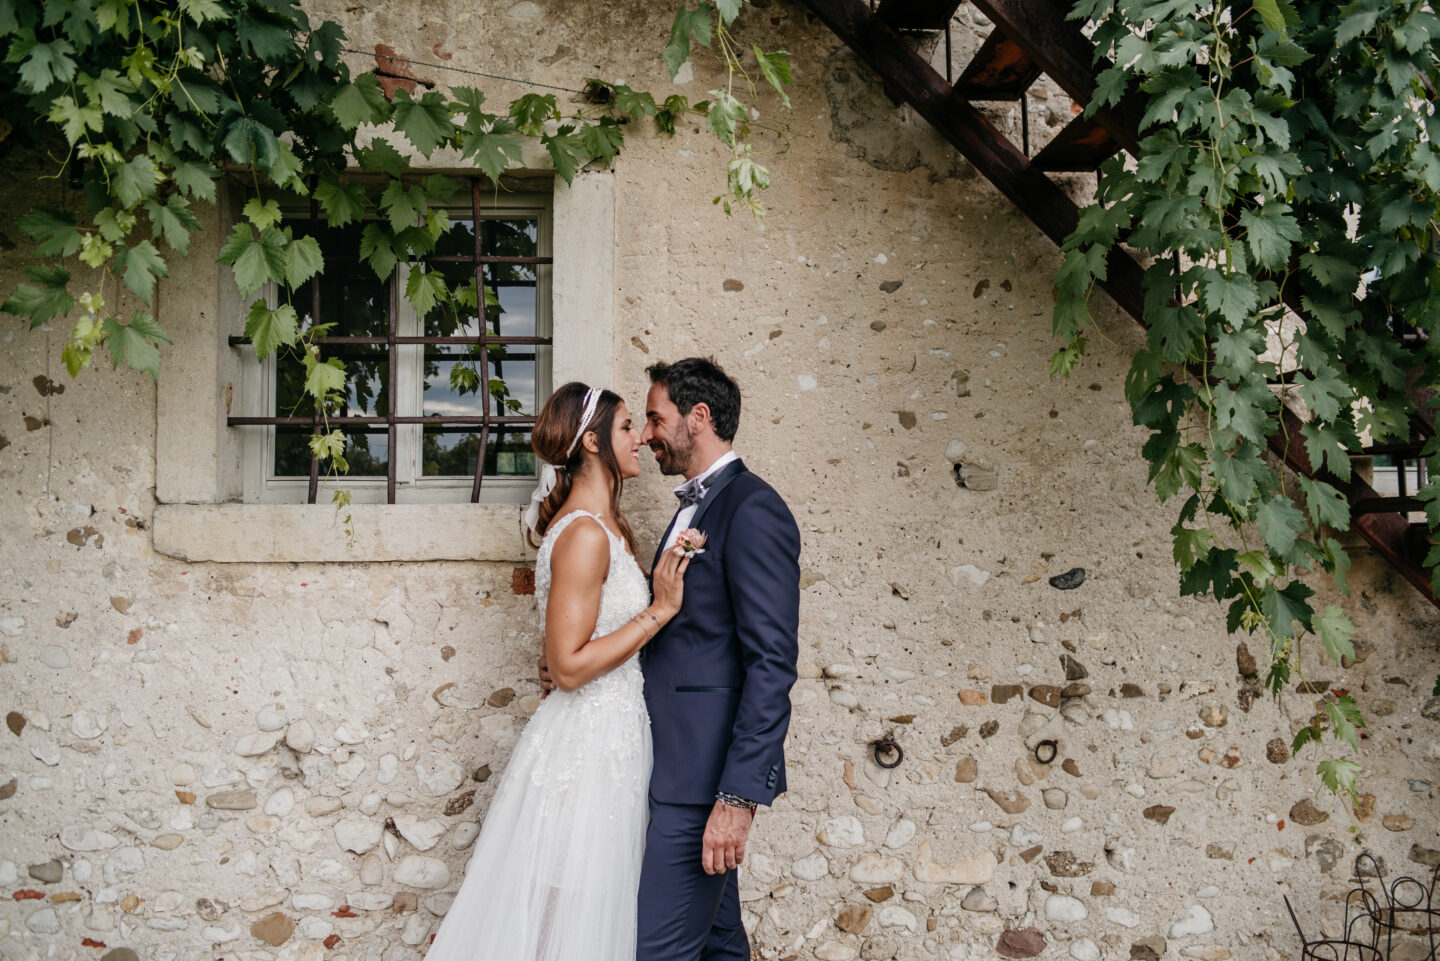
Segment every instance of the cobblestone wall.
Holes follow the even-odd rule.
[[[1054,248],[914,120],[895,113],[799,7],[778,1],[746,14],[751,28],[796,56],[788,151],[774,157],[768,228],[717,213],[723,161],[710,138],[685,126],[673,140],[634,129],[617,167],[617,388],[638,403],[649,361],[713,352],[746,389],[739,451],[790,500],[804,536],[801,678],[794,691],[790,791],[758,818],[741,894],[757,957],[833,960],[1015,957],[1265,959],[1299,955],[1280,898],[1289,894],[1310,931],[1333,930],[1354,855],[1371,850],[1391,873],[1428,872],[1440,857],[1435,781],[1440,777],[1440,704],[1429,693],[1440,663],[1435,612],[1361,549],[1344,606],[1363,639],[1353,666],[1306,661],[1307,690],[1263,695],[1264,645],[1237,646],[1216,604],[1179,599],[1167,538],[1173,512],[1149,494],[1121,388],[1133,327],[1108,313],[1092,357],[1070,381],[1045,376]],[[508,564],[188,564],[154,553],[147,528],[154,502],[155,392],[147,377],[96,369],[71,383],[59,364],[62,330],[26,333],[8,316],[0,321],[0,758],[0,958],[417,960],[459,881],[498,774],[536,701],[534,611]],[[571,86],[594,74],[665,89],[657,55],[669,18],[650,3],[316,4],[345,23],[357,49],[381,42],[428,61],[438,41],[454,65]],[[1289,758],[1288,742],[1327,686],[1348,688],[1368,715],[1363,792],[1354,818],[1317,786],[1313,758]],[[668,520],[667,483],[651,467],[625,498],[646,549]],[[25,175],[2,190],[7,211],[64,186]],[[3,280],[13,282],[29,253],[3,224]],[[905,755],[893,770],[876,765],[871,743],[888,732]],[[1037,125],[1069,115],[1057,92],[1035,103]],[[708,61],[681,90],[699,100],[717,80]],[[961,53],[985,31],[961,8]],[[1036,759],[1044,740],[1057,742],[1052,764]],[[522,91],[491,82],[492,101]]]

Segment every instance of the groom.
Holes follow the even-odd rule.
[[[642,441],[650,446],[663,473],[687,478],[675,492],[681,503],[655,558],[689,527],[707,535],[704,551],[689,562],[682,609],[642,651],[645,696],[652,724],[654,763],[649,792],[650,816],[639,893],[637,961],[749,961],[750,952],[739,909],[738,874],[756,805],[768,805],[786,788],[783,745],[790,718],[789,691],[796,678],[800,541],[795,521],[779,495],[740,461],[732,448],[741,406],[739,386],[710,358],[690,358],[652,365]]]

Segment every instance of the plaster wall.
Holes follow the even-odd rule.
[[[715,210],[725,160],[711,137],[687,122],[673,139],[632,128],[615,170],[614,384],[638,406],[654,359],[713,353],[745,388],[740,453],[788,499],[803,533],[801,676],[793,695],[789,792],[758,818],[740,883],[756,957],[834,960],[1017,957],[1259,959],[1299,956],[1280,898],[1288,894],[1309,931],[1334,930],[1354,855],[1371,850],[1391,873],[1427,873],[1440,857],[1440,716],[1429,690],[1440,667],[1436,612],[1358,545],[1346,608],[1364,644],[1350,669],[1307,659],[1305,678],[1349,688],[1369,717],[1358,820],[1318,787],[1312,760],[1275,751],[1313,711],[1314,694],[1258,695],[1217,604],[1178,598],[1168,538],[1174,512],[1150,494],[1121,386],[1137,330],[1104,302],[1089,359],[1071,380],[1046,376],[1055,248],[916,120],[889,106],[875,84],[797,4],[774,2],[747,12],[742,34],[794,54],[795,86],[784,150],[772,154],[767,228]],[[0,328],[0,736],[0,958],[418,960],[457,886],[499,773],[536,699],[534,605],[513,562],[223,563],[176,559],[155,551],[156,447],[185,443],[157,428],[156,389],[146,376],[95,369],[70,382],[59,362],[63,328],[27,332],[6,315]],[[404,55],[459,67],[573,87],[593,75],[669,92],[657,54],[670,26],[665,4],[477,2],[314,4],[312,12],[340,20],[356,50],[387,42]],[[669,483],[650,466],[625,499],[646,554],[669,519]],[[5,209],[72,200],[32,162],[0,189]],[[1,224],[0,280],[11,286],[31,256],[14,227]],[[525,88],[417,67],[441,82],[476,82],[502,104]],[[893,771],[875,765],[870,743],[891,730],[906,756]],[[696,101],[721,81],[708,57],[678,89]],[[1037,124],[1062,122],[1070,113],[1057,93],[1033,104]],[[986,29],[960,8],[957,57]],[[1032,747],[1044,737],[1059,741],[1054,764],[1036,764]],[[1048,578],[1083,567],[1081,586],[1061,591]]]

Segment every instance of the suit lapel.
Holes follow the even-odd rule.
[[[742,460],[737,459],[724,467],[713,477],[707,487],[705,496],[701,501],[690,523],[691,528],[699,529],[700,522],[708,509],[718,498],[719,493],[737,476],[746,470]],[[680,511],[677,509],[657,546],[652,562],[652,569],[659,560],[665,544],[669,541],[677,517]]]
[[[707,488],[705,496],[698,506],[695,514],[690,522],[690,528],[701,529],[701,522],[705,514],[718,499],[720,494],[727,485],[747,469],[741,460],[737,459],[724,467],[716,474]]]
[[[677,510],[671,520],[657,546],[652,562],[652,571],[659,560],[665,545],[669,540],[675,524],[676,518],[678,518],[679,510]]]

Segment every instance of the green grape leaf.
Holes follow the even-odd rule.
[[[429,158],[435,149],[454,135],[455,129],[446,98],[438,92],[428,91],[418,100],[413,100],[405,90],[400,89],[395,92],[393,120],[395,129],[404,134],[424,158]]]
[[[339,89],[330,104],[330,108],[336,119],[345,130],[353,130],[360,125],[382,123],[391,115],[391,105],[386,99],[376,76],[372,73],[365,73],[357,77],[350,83]]]
[[[1329,605],[1314,620],[1314,627],[1320,638],[1325,651],[1338,665],[1342,658],[1353,658],[1356,654],[1352,643],[1356,628],[1338,605]]]
[[[168,275],[166,263],[156,247],[146,239],[128,247],[121,247],[116,256],[116,269],[123,272],[125,285],[147,305],[151,302],[157,278],[162,278]]]
[[[286,247],[286,259],[284,277],[286,285],[292,289],[298,288],[312,277],[322,272],[324,267],[324,258],[318,241],[313,235],[290,239]]]
[[[1233,431],[1257,444],[1262,444],[1272,425],[1267,411],[1276,407],[1275,397],[1262,383],[1246,382],[1237,390],[1226,384],[1218,384],[1214,391],[1214,408],[1216,415],[1216,426],[1222,430]]]
[[[607,167],[623,145],[623,133],[619,123],[609,118],[604,118],[596,123],[584,125],[581,129],[580,136],[586,150],[590,155],[600,160],[601,164]]]
[[[369,264],[379,279],[386,280],[391,276],[398,261],[398,257],[394,245],[395,241],[393,237],[385,233],[377,224],[367,223],[363,229],[360,246],[360,257]]]
[[[376,137],[368,146],[356,149],[356,159],[362,169],[367,171],[384,173],[395,178],[402,176],[407,166],[404,156],[388,141]]]
[[[540,139],[551,158],[557,174],[569,185],[573,180],[574,174],[580,164],[587,162],[591,157],[582,138],[574,134],[571,125],[565,125],[560,127],[554,135],[545,135]]]
[[[1271,201],[1263,206],[1259,211],[1243,210],[1238,218],[1239,226],[1246,231],[1246,243],[1257,263],[1271,269],[1282,269],[1288,262],[1292,248],[1302,240],[1302,233],[1289,205],[1276,201]]]
[[[1209,550],[1211,535],[1209,530],[1202,528],[1189,528],[1177,524],[1171,531],[1173,538],[1173,558],[1183,573],[1190,571],[1198,559],[1203,559]]]
[[[331,461],[339,472],[348,472],[348,464],[343,455],[346,447],[347,439],[342,430],[337,428],[325,433],[311,435],[308,445],[312,454],[319,462]]]
[[[148,313],[137,311],[132,314],[130,324],[122,325],[115,317],[105,317],[101,323],[106,345],[112,359],[112,369],[123,363],[138,371],[151,374],[152,379],[158,379],[160,353],[156,344],[171,342]]]
[[[171,176],[174,181],[189,197],[202,199],[212,202],[216,199],[216,190],[215,181],[220,174],[212,165],[192,162],[183,162],[176,165]]]
[[[762,75],[781,99],[784,107],[789,110],[791,104],[785,87],[792,85],[792,76],[788,52],[782,51],[767,54],[757,45],[751,45]]]
[[[1203,306],[1208,310],[1218,313],[1231,325],[1239,327],[1251,313],[1255,311],[1260,302],[1260,293],[1251,277],[1238,273],[1228,277],[1221,272],[1212,268],[1206,268],[1201,279],[1201,296]]]
[[[1351,520],[1349,502],[1341,492],[1325,481],[1313,480],[1305,475],[1297,475],[1296,479],[1305,496],[1307,511],[1313,524],[1317,527],[1327,525],[1339,531],[1349,530]]]
[[[163,237],[166,243],[183,257],[187,255],[191,231],[200,230],[200,222],[189,209],[188,202],[178,194],[173,194],[163,206],[153,200],[146,201],[145,208],[152,225],[152,239]]]
[[[613,88],[615,108],[632,119],[638,121],[647,117],[654,117],[659,110],[652,94],[635,90],[623,84],[615,84]]]
[[[1344,795],[1353,798],[1356,794],[1356,781],[1363,769],[1357,762],[1347,759],[1331,759],[1320,762],[1316,769],[1324,785],[1337,796]]]
[[[80,251],[83,238],[70,214],[50,206],[40,206],[15,220],[14,225],[37,242],[37,254],[48,257],[68,257]]]
[[[316,185],[315,198],[332,227],[341,227],[363,219],[365,212],[367,200],[364,188],[361,184],[351,181],[343,181],[336,178],[326,178]]]
[[[283,216],[277,200],[263,200],[258,197],[252,197],[245,204],[242,210],[242,215],[259,230],[263,231],[276,225],[280,222]]]
[[[1319,470],[1322,464],[1342,481],[1349,480],[1351,473],[1351,465],[1348,452],[1340,443],[1341,437],[1338,432],[1316,421],[1311,421],[1302,425],[1301,430],[1310,464],[1312,470]]]
[[[716,90],[710,92],[715,99],[710,104],[707,113],[707,126],[714,136],[728,146],[734,146],[737,129],[745,123],[746,107],[743,103],[732,96],[728,91]]]
[[[281,305],[273,309],[267,307],[263,299],[258,299],[251,303],[244,332],[251,342],[258,359],[264,359],[280,347],[294,345],[299,339],[299,326],[298,315],[294,307],[288,304]]]
[[[1322,736],[1322,731],[1318,726],[1313,724],[1302,728],[1295,734],[1291,747],[1291,755],[1298,755],[1299,751],[1308,743],[1320,743]]]
[[[746,0],[714,0],[723,25],[729,26],[739,14]]]
[[[713,9],[709,3],[702,2],[692,11],[682,2],[673,22],[670,38],[661,57],[673,81],[682,65],[690,59],[692,41],[708,48],[711,43],[712,19]]]
[[[1290,561],[1294,560],[1293,548],[1298,537],[1306,533],[1305,516],[1290,499],[1282,494],[1273,497],[1261,504],[1257,512],[1257,521],[1268,547],[1275,555]]]
[[[286,243],[284,235],[274,228],[263,230],[257,238],[247,225],[238,225],[223,248],[218,262],[232,265],[237,285],[243,298],[250,299],[267,282],[281,283],[284,279],[286,264]]]
[[[134,207],[146,198],[154,195],[162,175],[149,155],[142,154],[133,158],[114,172],[111,185],[116,199],[126,208]]]
[[[225,8],[216,0],[178,0],[178,7],[183,14],[188,15],[197,26],[211,20],[220,19],[227,19]]]
[[[1202,595],[1209,591],[1217,601],[1228,596],[1237,566],[1237,552],[1232,549],[1211,549],[1203,555],[1198,555],[1190,568],[1181,575],[1180,592],[1187,596]]]
[[[338,357],[322,362],[315,361],[312,354],[305,354],[307,373],[304,386],[307,394],[316,399],[318,405],[326,406],[331,395],[345,390],[346,372],[342,361]]]
[[[1358,729],[1367,726],[1352,696],[1346,694],[1334,701],[1326,701],[1325,710],[1330,721],[1333,735],[1338,739],[1350,745],[1352,749],[1358,750]]]
[[[505,170],[512,165],[520,165],[523,161],[523,144],[521,138],[511,133],[497,133],[493,129],[489,131],[467,132],[462,135],[462,155],[473,157],[476,164],[492,182],[498,182]]]
[[[91,104],[98,107],[103,113],[119,117],[131,117],[140,107],[129,96],[136,91],[135,85],[112,68],[104,68],[98,77],[82,75],[80,84]]]
[[[53,83],[69,83],[76,75],[75,48],[67,39],[61,38],[45,43],[38,43],[30,30],[23,30],[12,45],[7,60],[11,62],[21,62],[19,73],[21,89],[32,94],[43,94]]]
[[[407,299],[415,309],[418,316],[423,319],[439,304],[449,299],[449,290],[444,277],[439,271],[427,270],[418,265],[413,265],[410,270],[405,293]]]
[[[70,272],[57,266],[37,266],[26,269],[27,276],[41,286],[36,287],[28,284],[20,284],[11,296],[0,307],[1,311],[28,319],[31,330],[56,317],[66,315],[75,303],[66,286],[70,278]]]
[[[104,118],[101,109],[94,105],[81,106],[72,96],[59,96],[52,101],[48,119],[61,128],[68,142],[72,145],[76,145],[86,137],[87,132],[98,132],[103,128]]]
[[[427,199],[423,190],[418,186],[407,187],[400,179],[393,179],[388,184],[377,202],[377,207],[387,218],[393,232],[398,233],[415,224],[428,209]]]
[[[222,144],[231,160],[242,165],[257,165],[267,170],[275,161],[278,149],[278,141],[272,129],[250,117],[238,116],[232,118],[222,140]]]
[[[509,109],[509,116],[517,126],[519,132],[527,136],[539,136],[542,132],[546,121],[560,118],[554,94],[526,94],[512,102]]]
[[[1296,623],[1306,630],[1310,630],[1313,611],[1307,600],[1315,592],[1301,581],[1292,581],[1282,589],[1276,589],[1273,584],[1267,584],[1262,588],[1261,601],[1261,610],[1268,621],[1272,632],[1281,640],[1294,636]]]
[[[1214,446],[1210,449],[1211,468],[1224,498],[1233,505],[1242,506],[1249,502],[1265,479],[1270,476],[1270,471],[1258,455],[1256,446],[1248,442],[1244,442],[1230,452]]]

